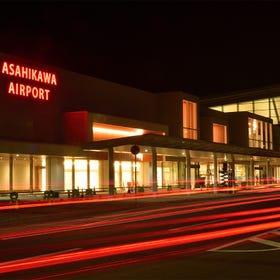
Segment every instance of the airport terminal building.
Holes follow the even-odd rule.
[[[226,99],[220,98],[201,100],[196,96],[180,91],[172,92],[154,93],[44,65],[36,65],[32,62],[4,54],[0,54],[0,181],[0,193],[15,192],[31,192],[51,190],[60,191],[79,189],[93,189],[110,193],[134,191],[136,187],[155,191],[166,188],[192,189],[203,186],[216,188],[232,185],[254,185],[280,182],[279,120],[278,109],[280,109],[280,87],[265,91],[257,90],[238,94]]]

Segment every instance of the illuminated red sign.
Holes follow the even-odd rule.
[[[10,76],[18,78],[23,79],[22,83],[16,82],[14,80],[10,80],[7,90],[8,94],[18,95],[23,97],[36,99],[46,101],[50,100],[51,91],[50,87],[57,86],[57,79],[56,74],[44,71],[39,70],[32,68],[4,61],[2,67],[1,74]],[[34,82],[41,83],[41,86],[34,85]],[[24,80],[30,80],[30,83],[28,85]]]

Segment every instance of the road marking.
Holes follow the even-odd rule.
[[[270,233],[277,235],[280,235],[280,229],[276,229],[276,230],[269,231],[264,233],[258,234],[254,236],[247,238],[246,238],[229,243],[220,246],[209,250],[207,250],[213,252],[238,253],[253,253],[258,252],[275,251],[280,250],[280,243],[271,240],[265,239],[260,237]],[[263,244],[264,245],[272,247],[273,248],[257,249],[252,249],[248,250],[240,249],[223,249],[225,248],[240,244],[243,242],[247,242],[246,241]]]
[[[280,243],[278,242],[273,241],[271,240],[259,238],[257,237],[252,237],[254,238],[249,238],[249,240],[254,242],[259,243],[273,247],[278,248],[280,248]]]

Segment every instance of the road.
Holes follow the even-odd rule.
[[[224,279],[279,279],[280,221],[280,192],[275,187],[256,191],[249,191],[231,195],[199,197],[192,199],[187,196],[146,199],[133,198],[124,201],[120,200],[100,203],[92,202],[30,207],[31,208],[0,209],[0,217],[3,222],[0,231],[1,250],[0,279],[116,279]]]

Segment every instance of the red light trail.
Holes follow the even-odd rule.
[[[258,204],[280,200],[280,195],[271,194],[269,195],[243,198],[239,197],[237,202],[230,199],[224,199],[216,201],[208,201],[201,203],[191,203],[187,205],[180,205],[170,206],[159,209],[142,210],[118,214],[97,216],[97,220],[91,219],[81,219],[77,225],[61,225],[50,227],[56,223],[41,225],[45,227],[15,232],[3,233],[0,237],[3,241],[10,239],[23,238],[38,235],[44,235],[84,229],[90,230],[84,233],[89,236],[93,231],[95,238],[72,240],[70,249],[68,244],[51,243],[40,246],[46,254],[2,262],[0,266],[0,274],[64,264],[68,264],[74,262],[83,261],[128,254],[185,245],[211,240],[211,244],[220,239],[280,228],[280,207],[264,208],[234,212],[216,213],[203,215],[199,212],[206,212],[233,207]],[[22,248],[19,255],[26,256],[25,250],[35,250],[38,244],[31,244]],[[114,232],[114,235],[98,236],[98,233],[102,234],[106,232]],[[180,215],[196,214],[200,216],[174,217]],[[160,220],[156,220],[171,216],[175,218]],[[53,252],[49,253],[51,249],[60,250],[60,252]],[[122,234],[124,226],[127,234]],[[6,253],[3,248],[0,254]],[[128,232],[138,230],[140,232]],[[139,258],[146,259],[143,256]],[[226,220],[230,218],[234,220]]]
[[[214,202],[204,203],[211,205],[198,208],[193,208],[203,203],[193,204],[186,206],[168,207],[167,209],[163,209],[167,212],[144,215],[143,216],[143,212],[147,212],[147,210],[137,212],[139,217],[136,217],[134,212],[132,217],[120,218],[116,219],[116,216],[113,216],[115,220],[112,220],[112,216],[110,214],[110,221],[97,221],[86,223],[72,225],[62,226],[53,226],[48,228],[44,226],[44,228],[34,229],[30,230],[7,233],[0,234],[0,239],[4,240],[7,239],[18,238],[22,238],[32,236],[48,234],[65,231],[69,231],[88,228],[104,226],[110,226],[116,224],[127,223],[139,221],[149,220],[158,218],[163,217],[182,214],[192,213],[224,208],[228,207],[253,204],[263,202],[278,200],[280,199],[280,195],[269,198],[265,198],[249,199],[248,198],[235,202],[230,203],[229,200],[218,201],[222,205],[213,205],[218,202]],[[174,210],[179,208],[186,208],[188,209]],[[225,216],[218,216],[219,219]]]
[[[127,244],[103,247],[99,248],[84,250],[78,252],[64,253],[51,256],[40,256],[27,259],[4,262],[0,265],[0,273],[4,273],[22,270],[31,269],[47,266],[62,264],[99,258],[148,250],[181,245],[215,239],[238,235],[241,234],[258,232],[258,231],[274,229],[280,227],[280,221],[274,221],[274,222],[231,228],[219,230],[203,233],[191,234],[180,236],[158,239],[149,241],[137,242]]]

